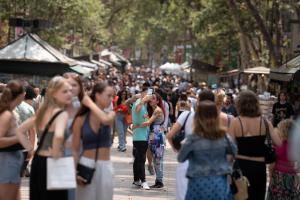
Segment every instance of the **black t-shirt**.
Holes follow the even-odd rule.
[[[272,112],[274,116],[273,117],[273,125],[276,126],[277,126],[279,122],[285,119],[287,119],[294,115],[294,110],[291,104],[287,102],[283,104],[282,104],[279,102],[278,102],[273,105],[273,109]]]

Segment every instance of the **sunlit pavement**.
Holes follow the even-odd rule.
[[[167,148],[164,163],[164,182],[165,186],[163,189],[143,190],[137,188],[132,186],[133,179],[132,164],[132,140],[131,136],[127,136],[127,151],[123,153],[116,150],[118,140],[116,136],[115,138],[112,150],[112,160],[114,165],[115,175],[114,200],[136,200],[140,199],[147,200],[156,200],[175,199],[175,175],[177,162],[176,161],[176,154],[172,150],[168,144]],[[21,194],[22,196],[21,200],[28,200],[29,187],[28,186],[29,181],[27,177],[22,180]],[[147,169],[146,172],[146,178],[149,185],[154,184],[155,176],[150,176]]]

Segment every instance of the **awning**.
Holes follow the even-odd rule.
[[[269,74],[270,72],[270,68],[265,67],[261,66],[257,67],[256,67],[245,69],[241,72],[243,73],[248,74]]]
[[[79,66],[81,65],[77,65],[69,68],[71,68],[71,69],[78,73],[82,75],[88,75],[93,71],[95,70],[92,69],[87,67]]]
[[[277,73],[273,73],[271,72],[269,77],[271,80],[286,81],[288,82],[292,80],[294,75],[295,74],[287,74]]]
[[[280,68],[272,69],[270,73],[270,78],[271,80],[286,81],[290,81],[294,79],[294,76],[297,71],[299,71],[300,67],[290,68],[291,67],[281,66]]]

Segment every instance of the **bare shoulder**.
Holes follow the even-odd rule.
[[[6,122],[12,119],[13,115],[13,113],[12,112],[7,110],[8,111],[4,111],[0,116],[0,122],[6,121],[4,122]]]

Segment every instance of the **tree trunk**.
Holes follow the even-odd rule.
[[[251,66],[250,62],[251,58],[249,52],[249,50],[247,40],[246,31],[244,31],[241,20],[240,19],[238,13],[238,9],[235,0],[228,0],[227,3],[234,19],[237,25],[239,33],[239,41],[241,50],[240,57],[241,61],[240,66],[240,70],[242,70]]]
[[[266,43],[267,48],[268,48],[271,60],[271,66],[274,66],[279,67],[280,65],[280,55],[278,50],[274,44],[273,45],[272,39],[269,32],[268,31],[266,26],[263,21],[262,17],[260,16],[259,12],[256,7],[252,4],[251,0],[245,0],[247,6],[249,10],[251,15],[253,16],[257,23],[259,29],[263,36],[263,38]]]

